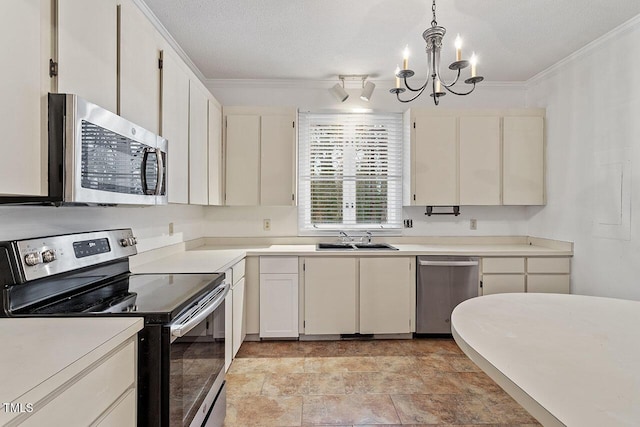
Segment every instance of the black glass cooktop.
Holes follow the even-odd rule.
[[[224,279],[224,274],[153,274],[129,275],[114,281],[53,300],[23,308],[14,314],[43,315],[132,315],[145,317],[145,323],[162,323],[170,321],[200,298],[199,297],[221,285]]]

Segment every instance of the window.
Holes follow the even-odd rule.
[[[402,202],[402,114],[300,113],[299,122],[299,226],[301,233],[317,230],[368,229],[390,229],[401,228]]]

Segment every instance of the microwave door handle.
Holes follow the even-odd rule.
[[[142,191],[144,195],[148,195],[151,194],[149,191],[147,182],[146,171],[149,153],[150,152],[148,148],[143,149],[143,155],[141,163],[141,172],[140,170],[141,175]]]
[[[163,154],[160,148],[155,148],[156,157],[157,175],[157,179],[156,186],[154,194],[160,196],[158,195],[162,195],[162,191],[165,171],[164,163],[163,158]]]

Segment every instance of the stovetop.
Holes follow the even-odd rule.
[[[128,315],[141,316],[145,318],[145,323],[165,323],[169,322],[194,303],[200,296],[221,285],[224,279],[224,273],[213,274],[154,274],[128,275],[123,278],[86,290],[77,292],[71,295],[21,308],[12,314],[20,316],[61,315],[67,316],[84,315],[116,315],[124,316]]]

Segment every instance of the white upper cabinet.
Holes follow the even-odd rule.
[[[189,204],[208,205],[208,96],[208,92],[193,80],[190,82],[189,101],[189,184]]]
[[[154,133],[159,133],[160,96],[159,41],[154,27],[131,0],[120,0],[120,88],[119,92],[120,102],[119,115]]]
[[[503,205],[541,205],[545,204],[544,179],[544,121],[542,116],[505,117],[503,127],[504,149],[503,172],[504,176],[503,197]]]
[[[38,196],[46,194],[47,128],[46,122],[47,102],[47,93],[50,88],[48,72],[48,62],[51,55],[51,2],[39,0],[19,0],[5,6],[0,17],[0,52],[5,60],[0,81],[0,91],[2,98],[0,105],[0,127],[4,135],[0,141],[0,195],[33,195]]]
[[[442,205],[447,206],[458,205],[458,176],[457,161],[458,155],[457,132],[457,118],[453,116],[439,116],[417,115],[414,119],[414,123],[412,143],[413,162],[413,177],[412,182],[413,192],[412,205]]]
[[[222,178],[222,111],[218,102],[212,96],[208,101],[208,174],[209,182],[208,189],[209,193],[208,200],[209,205],[223,205]]]
[[[58,66],[57,89],[59,93],[72,93],[113,112],[117,112],[117,0],[57,0],[58,42]]]
[[[295,204],[295,130],[296,110],[292,108],[262,107],[224,107],[225,125],[225,142],[226,180],[225,185],[226,205],[271,205],[290,206]]]
[[[294,176],[295,166],[295,116],[290,115],[261,115],[261,127],[260,150],[261,155],[260,170],[260,204],[281,206],[294,204],[295,182]]]
[[[230,206],[239,205],[259,205],[259,186],[260,148],[259,144],[260,136],[260,115],[229,114],[225,116],[226,124],[226,175],[225,204]]]
[[[459,117],[459,139],[460,205],[499,205],[501,193],[501,168],[500,117],[490,116],[464,117]]]
[[[162,88],[162,124],[161,135],[168,140],[168,193],[169,203],[189,204],[189,78],[172,51],[166,49],[163,53]]]

